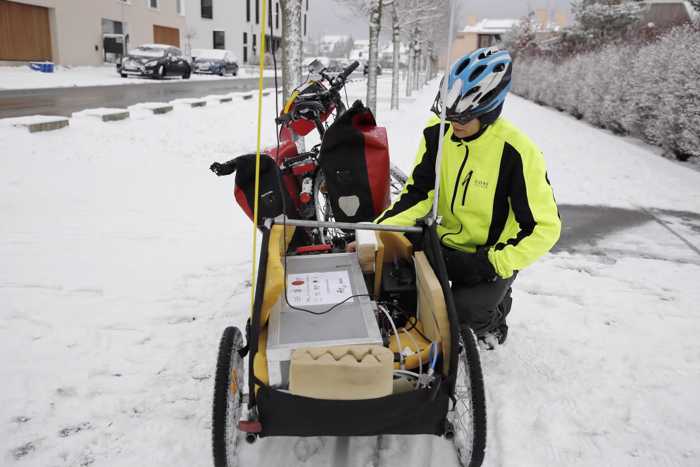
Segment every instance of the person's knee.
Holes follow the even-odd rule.
[[[476,332],[487,332],[500,323],[510,310],[512,300],[509,287],[503,287],[500,291],[496,284],[481,284],[474,287],[453,287],[453,294],[456,310],[461,324],[469,326]]]

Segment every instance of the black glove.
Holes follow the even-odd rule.
[[[496,272],[487,255],[488,251],[485,247],[480,249],[475,253],[467,253],[449,248],[443,248],[443,252],[449,279],[455,284],[463,285],[468,287],[476,285],[483,282],[491,282],[496,280],[497,276]]]
[[[234,159],[224,163],[215,162],[210,166],[210,170],[218,176],[222,176],[229,175],[236,171],[237,165],[236,159]]]

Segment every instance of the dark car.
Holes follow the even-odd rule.
[[[117,66],[117,70],[124,79],[130,75],[135,75],[152,77],[156,79],[162,79],[169,76],[180,76],[185,79],[189,79],[192,72],[192,68],[188,60],[179,48],[170,45],[154,44],[146,44],[138,47],[129,51],[128,53]]]
[[[237,75],[239,66],[236,56],[231,51],[216,49],[192,49],[193,70],[195,73],[210,74],[216,74],[223,76],[226,74]]]

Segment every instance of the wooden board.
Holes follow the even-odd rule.
[[[51,39],[49,20],[49,9],[5,0],[0,0],[0,60],[17,61],[31,61],[52,60]]]
[[[153,25],[154,43],[170,45],[177,47],[180,47],[180,36],[179,29],[164,26]]]

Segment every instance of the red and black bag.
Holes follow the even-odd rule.
[[[342,222],[355,222],[372,221],[387,208],[390,202],[390,163],[386,128],[376,126],[376,121],[370,109],[366,107],[358,100],[329,127],[323,138],[320,154],[320,166],[325,176],[326,184],[335,220]]]
[[[286,215],[291,218],[300,218],[294,203],[287,190],[280,190],[280,183],[282,179],[282,175],[273,158],[266,154],[260,154],[259,210],[258,221],[260,224],[264,218],[274,218],[283,213],[286,206]],[[235,159],[235,187],[234,194],[237,202],[249,218],[253,220],[253,215],[255,183],[255,154],[241,155]]]

